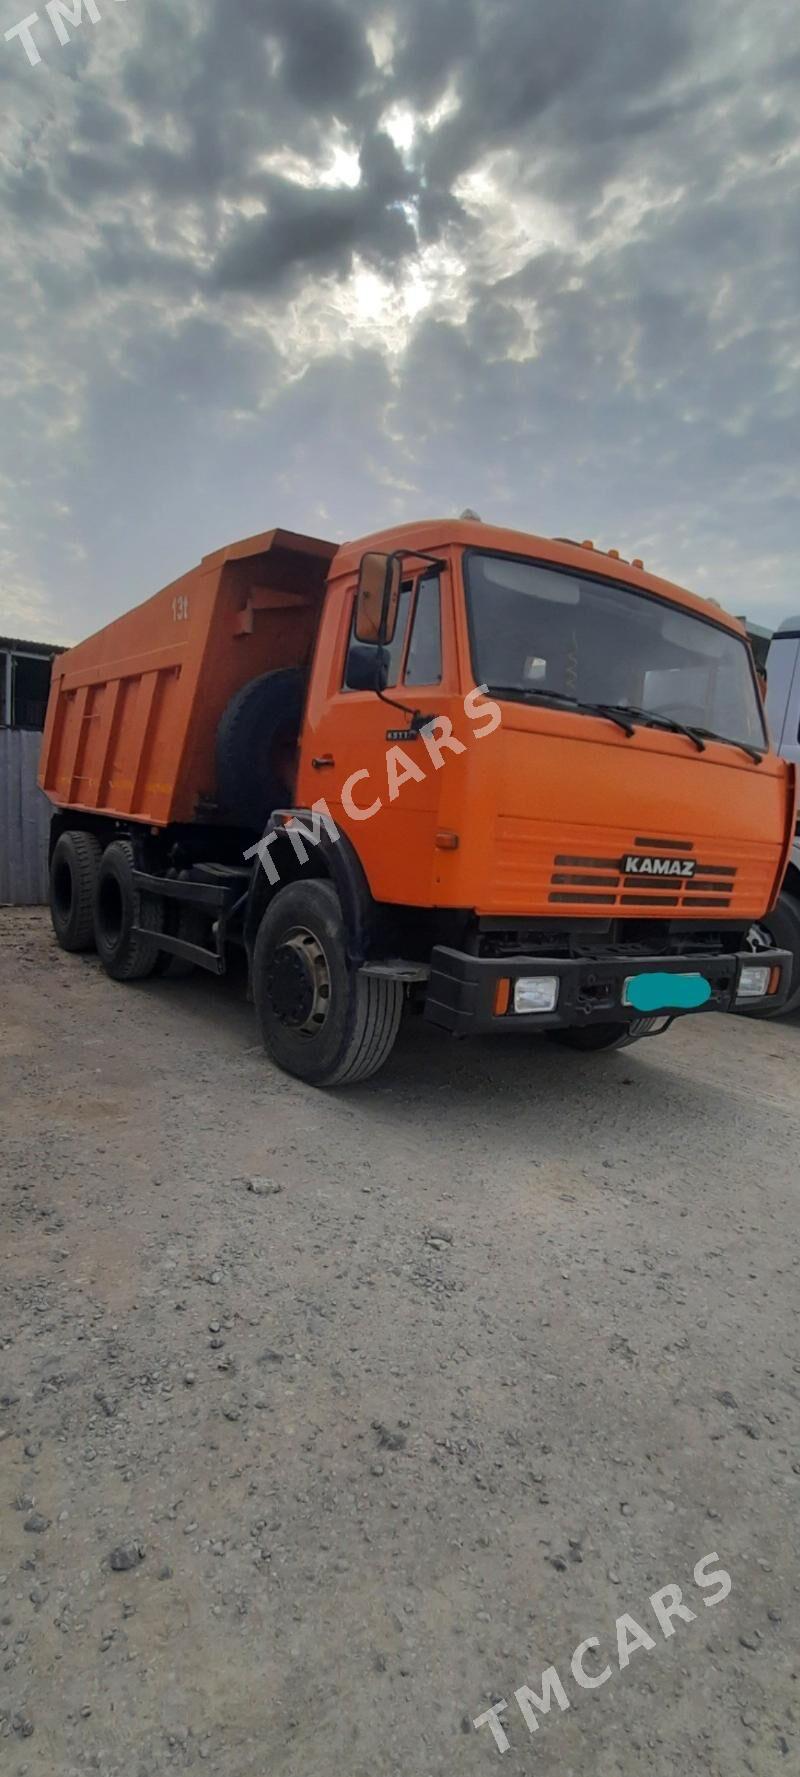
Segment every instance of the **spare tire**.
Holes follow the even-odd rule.
[[[232,698],[219,724],[216,746],[217,797],[222,812],[261,834],[273,809],[291,804],[294,754],[300,731],[304,700],[304,674],[298,669],[275,670],[249,682]]]

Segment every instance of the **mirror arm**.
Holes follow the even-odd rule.
[[[444,559],[425,552],[413,549],[393,551],[391,559],[397,559],[401,564],[408,559],[425,561],[442,570],[446,569],[447,563]]]
[[[427,726],[438,719],[435,713],[426,712],[411,708],[387,696],[385,692],[381,690],[376,694],[390,707],[406,715],[409,719],[409,735],[415,737]]]

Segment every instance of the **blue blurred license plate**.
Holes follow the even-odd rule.
[[[643,1013],[651,1013],[669,1010],[687,1010],[697,1008],[706,1003],[711,996],[711,986],[707,979],[699,973],[684,973],[660,971],[651,971],[626,978],[623,985],[622,1000],[623,1005],[630,1006]]]

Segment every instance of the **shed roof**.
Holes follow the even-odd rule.
[[[60,653],[65,651],[65,645],[45,643],[10,637],[0,636],[0,652],[15,652],[45,658],[51,658]]]

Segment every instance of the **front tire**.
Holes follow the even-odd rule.
[[[130,841],[122,840],[111,844],[103,854],[98,874],[94,906],[95,943],[99,957],[107,973],[116,981],[131,981],[149,976],[155,968],[159,953],[158,935],[161,929],[161,910],[157,901],[140,893],[133,883],[134,855]],[[134,935],[133,929],[136,925],[147,928],[148,936]]]
[[[58,943],[63,950],[74,953],[89,951],[94,947],[94,928],[93,905],[102,851],[99,841],[93,834],[71,829],[61,834],[55,846],[50,867],[50,892],[49,899],[52,925]]]
[[[800,1005],[800,901],[784,889],[774,910],[755,926],[751,927],[748,937],[748,947],[752,950],[755,962],[764,949],[771,947],[789,950],[794,958],[788,998],[776,1014],[767,1001],[737,1007],[739,1015],[763,1019],[796,1011]]]
[[[270,903],[260,925],[253,960],[253,994],[263,1042],[270,1058],[286,1072],[312,1085],[325,1086],[352,1084],[370,1077],[384,1065],[395,1043],[403,1006],[403,985],[391,980],[363,975],[348,962],[342,909],[335,891],[329,882],[315,880],[287,885]]]

